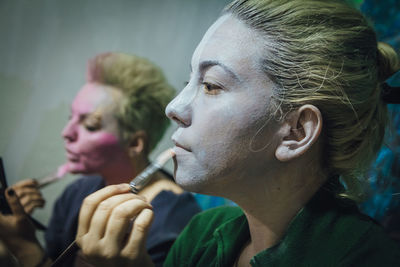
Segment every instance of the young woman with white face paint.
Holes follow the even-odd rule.
[[[175,179],[183,188],[196,192],[226,197],[236,202],[239,207],[213,209],[195,217],[174,244],[167,258],[165,266],[308,266],[396,266],[400,264],[400,250],[371,219],[359,213],[355,201],[361,198],[360,181],[382,143],[387,119],[386,108],[382,92],[390,95],[393,89],[384,81],[400,69],[396,53],[387,44],[377,43],[375,34],[361,14],[340,1],[296,0],[237,0],[228,6],[221,17],[209,28],[193,54],[190,79],[187,85],[167,107],[166,114],[180,126],[171,138],[175,144]],[[138,205],[127,206],[123,204],[130,188],[126,185],[107,187],[87,198],[81,210],[77,240],[85,255],[100,266],[112,265],[117,262],[133,266],[147,266],[152,264],[143,249],[152,214]],[[126,210],[126,219],[137,216],[129,238],[121,241],[127,227],[112,227],[111,218],[106,225],[96,224],[90,220],[109,199],[119,200]],[[110,248],[118,248],[120,252],[110,255]],[[105,233],[100,240],[95,232]],[[103,241],[107,246],[92,245]]]
[[[386,95],[394,92],[384,81],[400,69],[397,56],[389,46],[376,42],[376,36],[360,13],[340,1],[298,0],[237,0],[228,6],[221,17],[210,27],[193,54],[191,65],[191,75],[188,84],[168,106],[165,113],[180,126],[172,138],[175,144],[175,180],[187,190],[226,197],[236,202],[240,207],[224,207],[211,210],[196,216],[186,228],[171,248],[164,266],[296,266],[396,266],[400,264],[400,250],[371,219],[359,213],[354,201],[361,198],[359,181],[381,145],[386,125],[386,106],[381,95],[384,87]],[[151,262],[144,249],[147,230],[151,224],[152,212],[142,202],[126,204],[129,198],[129,185],[124,184],[105,188],[89,196],[81,208],[77,240],[85,255],[99,266],[127,265],[132,266],[152,266]],[[127,224],[116,224],[111,215],[108,222],[96,223],[90,219],[100,212],[109,200],[118,202],[114,209],[124,208],[126,221],[137,215],[128,239],[123,238],[127,230]]]

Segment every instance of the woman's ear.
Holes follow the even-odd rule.
[[[131,135],[128,141],[128,152],[130,157],[138,156],[138,155],[147,153],[148,142],[148,138],[146,132],[142,130],[138,130],[140,131],[137,131]]]
[[[312,147],[312,146],[318,139],[322,130],[322,116],[320,110],[315,106],[307,104],[302,106],[288,115],[282,127],[282,138],[275,152],[275,155],[277,159],[284,162],[299,157]]]

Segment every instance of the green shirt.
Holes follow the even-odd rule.
[[[282,240],[275,245],[255,255],[250,262],[252,266],[373,266],[400,266],[400,249],[383,231],[372,219],[360,213],[352,202],[337,199],[325,192],[317,194],[295,217],[290,224]],[[236,207],[219,207],[201,213],[194,217],[175,242],[170,251],[163,266],[232,266],[246,241],[250,238],[247,220],[240,208]]]

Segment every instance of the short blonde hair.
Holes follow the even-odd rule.
[[[382,82],[400,68],[398,58],[394,50],[388,45],[377,42],[375,33],[361,13],[348,5],[344,1],[334,0],[237,0],[226,7],[224,11],[233,15],[258,32],[265,38],[265,54],[261,60],[264,71],[274,83],[273,102],[276,106],[277,114],[283,115],[299,106],[309,103],[319,108],[323,117],[322,139],[323,143],[323,167],[331,177],[340,177],[346,186],[346,192],[341,192],[341,195],[358,201],[363,197],[362,184],[366,172],[381,146],[387,122],[387,106],[381,99]]]
[[[168,83],[161,69],[146,59],[135,55],[130,55],[122,53],[104,53],[98,55],[89,61],[87,77],[88,82],[95,82],[113,87],[121,92],[124,96],[119,106],[116,116],[118,120],[123,139],[128,140],[132,133],[141,130],[145,131],[147,135],[148,141],[146,152],[150,152],[157,144],[160,140],[169,124],[169,120],[165,116],[165,107],[170,102],[174,95],[175,91],[172,86]]]

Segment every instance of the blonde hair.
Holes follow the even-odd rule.
[[[165,115],[165,107],[170,102],[176,92],[171,85],[169,85],[161,69],[146,59],[134,55],[130,55],[122,53],[104,53],[98,55],[93,59],[89,61],[87,77],[88,82],[97,82],[114,88],[120,91],[124,96],[119,106],[116,116],[118,120],[122,136],[125,141],[129,139],[132,133],[143,129],[147,135],[147,142],[146,153],[150,152],[157,144],[162,137],[169,123]]]
[[[277,108],[277,114],[283,115],[292,110],[307,103],[312,104],[319,108],[323,117],[323,167],[331,177],[340,177],[346,187],[346,192],[341,192],[342,196],[357,200],[363,198],[362,181],[365,177],[366,172],[381,146],[387,122],[387,109],[380,96],[383,81],[400,68],[398,58],[394,50],[388,45],[377,42],[375,33],[360,12],[347,5],[344,1],[327,0],[236,0],[225,8],[224,13],[230,13],[261,34],[265,39],[265,54],[261,60],[264,71],[275,84],[273,100]]]

